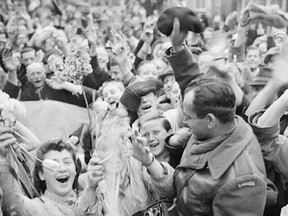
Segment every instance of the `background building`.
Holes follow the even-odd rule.
[[[222,18],[227,16],[230,13],[235,10],[239,12],[245,7],[250,0],[187,0],[187,6],[197,13],[209,15],[213,16],[217,14],[222,16]],[[284,11],[288,11],[288,5],[287,0],[255,0],[253,1],[259,4],[264,5],[278,4],[280,8]]]

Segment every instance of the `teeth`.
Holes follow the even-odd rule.
[[[69,177],[59,177],[57,178],[56,179],[56,180],[62,183],[64,183],[68,181]]]
[[[158,143],[154,144],[150,144],[149,146],[153,148],[154,147],[158,146]]]

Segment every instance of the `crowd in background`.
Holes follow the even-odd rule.
[[[288,140],[287,117],[288,57],[287,14],[279,9],[279,5],[261,6],[252,1],[240,12],[233,11],[223,19],[218,14],[214,17],[194,14],[182,1],[170,8],[162,1],[152,3],[149,12],[143,5],[144,1],[131,0],[119,1],[116,5],[106,4],[93,5],[87,1],[7,1],[0,8],[0,178],[2,215],[110,215],[215,215],[271,215],[288,216]],[[81,120],[65,137],[44,140],[23,119],[32,118],[26,112],[27,107],[48,111],[40,116],[37,125],[45,130],[67,128],[73,118]],[[68,120],[53,119],[56,112],[69,115]],[[5,113],[8,108],[12,110],[13,118]],[[48,126],[41,119],[52,120]]]

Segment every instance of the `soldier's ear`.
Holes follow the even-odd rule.
[[[215,126],[217,119],[213,114],[210,113],[206,116],[207,120],[207,125],[208,129],[211,129]]]

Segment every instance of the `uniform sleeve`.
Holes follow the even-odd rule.
[[[234,42],[236,41],[231,41],[229,48],[229,62],[233,62],[231,61],[236,60],[238,62],[243,62],[245,59],[245,47],[243,43],[241,46],[237,47],[234,46]]]
[[[230,216],[234,215],[257,216],[263,215],[265,206],[266,198],[266,184],[264,180],[257,176],[253,175],[248,175],[244,176],[238,177],[223,186],[216,195],[214,200],[212,204],[213,212],[213,216]]]
[[[257,137],[260,144],[262,153],[265,160],[271,163],[274,168],[287,179],[288,179],[288,138],[284,136],[279,134],[280,128],[279,129],[279,124],[274,125],[270,127],[261,127],[257,125],[257,121],[259,117],[263,114],[264,111],[254,113],[249,119],[249,122],[252,127],[253,131]]]
[[[157,178],[153,178],[155,177],[151,176],[152,182],[156,188],[161,198],[165,198],[172,197],[175,193],[173,179],[174,174],[174,170],[169,164],[165,162],[161,162],[162,167],[163,165],[164,170],[163,174],[159,177]]]
[[[170,64],[173,70],[175,78],[181,90],[182,96],[183,94],[185,89],[190,82],[199,75],[200,71],[199,66],[197,61],[193,55],[186,46],[184,49],[178,52],[174,53],[171,52],[171,48],[166,51],[166,57]]]

